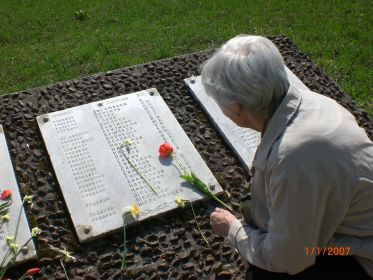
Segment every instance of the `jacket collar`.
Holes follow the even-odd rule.
[[[298,90],[294,87],[290,86],[287,93],[281,102],[279,106],[273,115],[268,124],[261,141],[260,145],[258,146],[253,164],[254,168],[264,171],[266,163],[268,159],[272,145],[283,133],[284,131],[296,112],[297,112],[302,99],[301,95]]]

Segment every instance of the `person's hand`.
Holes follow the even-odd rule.
[[[229,230],[230,226],[236,219],[236,217],[228,211],[217,207],[214,212],[210,215],[210,223],[212,227],[213,232],[218,235],[224,237],[228,235]]]

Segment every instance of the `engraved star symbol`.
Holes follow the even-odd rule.
[[[100,102],[99,104],[98,102],[98,106],[101,107],[104,105]]]

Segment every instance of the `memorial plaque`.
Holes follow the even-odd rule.
[[[255,153],[260,141],[260,133],[254,130],[237,126],[236,124],[223,114],[219,107],[212,97],[208,96],[203,86],[200,76],[185,79],[185,82],[189,88],[192,94],[205,110],[213,124],[218,130],[239,159],[246,170],[251,168]],[[294,73],[285,66],[289,81],[292,86],[302,89],[309,90]]]
[[[167,142],[173,146],[175,156],[183,167],[189,171],[195,171],[196,175],[209,185],[214,185],[214,193],[222,192],[222,189],[156,89],[150,89],[72,108],[36,117],[37,121],[78,236],[80,241],[84,242],[119,228],[123,226],[122,209],[134,203],[140,207],[139,221],[177,207],[175,197],[179,196],[190,201],[201,200],[202,196],[189,185],[179,178],[180,174],[175,165],[175,160],[160,157],[158,151],[160,144]],[[135,170],[134,166],[141,174],[157,190],[156,195]],[[120,147],[127,138],[133,143],[125,147]]]
[[[3,129],[3,128],[0,124],[0,191],[7,189],[12,190],[12,202],[9,213],[10,220],[6,222],[3,222],[0,228],[0,256],[1,262],[5,263],[4,258],[8,260],[11,258],[7,254],[9,247],[6,242],[6,236],[14,236],[17,225],[17,220],[22,206],[22,202],[18,187],[8,149]],[[18,262],[22,262],[27,260],[36,258],[36,252],[32,239],[27,245],[22,248],[23,245],[31,238],[31,234],[24,210],[22,209],[20,217],[19,226],[16,238],[16,242],[20,247],[21,251],[16,260]]]

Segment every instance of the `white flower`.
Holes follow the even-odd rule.
[[[5,215],[0,216],[0,221],[5,222],[5,221],[9,221],[10,219],[10,215],[9,214],[5,214]]]
[[[6,239],[6,241],[8,245],[12,243],[14,243],[14,236],[7,236]]]
[[[7,236],[6,238],[6,242],[9,247],[10,247],[13,252],[17,252],[18,248],[19,248],[18,244],[17,244],[14,242],[15,238],[14,236]]]
[[[175,203],[176,203],[178,207],[183,207],[181,208],[185,207],[185,200],[181,197],[176,197],[175,199]]]
[[[19,248],[18,244],[17,244],[13,242],[14,243],[10,243],[8,246],[12,249],[13,252],[17,252],[18,248]]]
[[[139,212],[139,207],[135,204],[131,204],[133,205],[128,206],[123,209],[123,214],[122,212],[123,219],[127,219],[125,218],[129,215],[131,215],[134,220],[136,221],[138,220]]]
[[[35,228],[32,228],[32,232],[31,233],[33,237],[34,237],[40,234],[41,233],[41,229],[37,227],[33,227]]]
[[[59,252],[62,253],[63,257],[65,262],[72,260],[76,260],[76,258],[72,256],[71,257],[71,252],[67,251],[64,247],[64,249],[58,249]]]
[[[30,203],[32,203],[33,195],[25,195],[23,199],[24,202],[32,204]]]
[[[127,147],[133,144],[133,142],[130,138],[126,138],[128,139],[125,139],[123,143],[121,144],[120,148]]]

